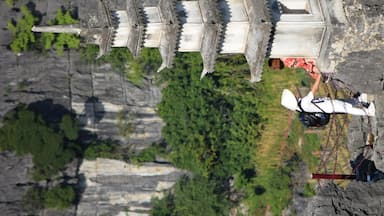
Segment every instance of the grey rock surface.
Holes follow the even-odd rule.
[[[283,210],[282,215],[283,216],[297,215],[298,216],[306,216],[306,212],[305,211],[311,201],[311,199],[312,198],[303,196],[304,188],[305,184],[308,183],[308,179],[310,178],[310,175],[308,167],[304,162],[300,162],[299,164],[298,162],[298,169],[293,173],[291,173],[292,189],[292,199],[290,204],[287,208]]]
[[[22,198],[24,194],[30,186],[31,182],[29,178],[29,172],[32,168],[33,164],[30,156],[21,157],[9,152],[2,152],[0,155],[0,168],[1,172],[0,177],[0,207],[1,215],[24,215],[22,207]]]
[[[16,19],[21,14],[7,7],[4,1],[0,1],[0,115],[0,119],[10,110],[20,103],[30,104],[39,101],[47,100],[69,111],[74,111],[83,125],[83,129],[94,133],[100,138],[118,140],[122,146],[140,150],[161,140],[161,130],[163,123],[155,111],[156,105],[161,99],[160,89],[153,84],[151,78],[146,78],[143,85],[139,88],[130,83],[122,74],[117,72],[108,64],[88,64],[83,62],[78,52],[65,52],[63,56],[58,56],[53,52],[42,54],[31,52],[25,52],[18,56],[6,48],[11,40],[11,35],[6,28],[7,21],[12,18]],[[10,156],[0,156],[1,166],[5,168],[0,169],[1,198],[0,207],[0,215],[23,215],[20,201],[26,189],[25,182],[29,182],[25,171],[31,167],[32,162],[18,161]],[[63,5],[70,8],[76,6],[77,1],[56,0],[52,1],[39,1],[33,1],[36,10],[45,16],[41,17],[43,23],[55,16],[57,10]],[[119,129],[119,124],[132,124],[133,130],[129,137],[123,136]],[[125,189],[115,184],[109,188],[105,189],[120,191]],[[59,214],[63,215],[74,215],[74,208]],[[114,205],[103,205],[105,212],[113,209]],[[59,215],[54,211],[50,210],[43,212],[47,215]],[[16,1],[16,8],[28,2],[28,1]],[[104,181],[112,181],[114,177],[112,179]],[[129,185],[129,181],[124,182]]]
[[[383,157],[384,151],[384,103],[384,70],[381,63],[384,62],[384,49],[361,52],[357,52],[351,53],[348,57],[348,61],[341,63],[338,67],[340,71],[337,75],[339,78],[343,80],[356,91],[365,92],[373,96],[374,102],[376,109],[376,116],[371,118],[363,117],[353,117],[353,118],[349,127],[349,139],[348,146],[353,160],[355,158],[364,150],[360,148],[366,144],[368,134],[372,133],[374,137],[373,148],[373,153],[369,159],[373,160],[376,166],[379,170],[384,171],[384,161]]]
[[[343,189],[332,183],[325,185],[318,189],[317,195],[314,198],[310,204],[305,215],[310,216],[339,215],[347,216],[384,215],[384,202],[383,204],[384,196],[384,182],[382,181],[372,184],[353,181],[348,185],[346,189]]]
[[[325,59],[320,62],[320,69],[324,72],[342,72],[338,66],[342,62],[348,61],[351,53],[363,51],[380,50],[384,49],[384,10],[383,1],[379,0],[336,0],[334,1],[327,1],[329,11],[333,19],[330,20],[330,26],[328,26],[330,34],[330,40],[326,49]]]
[[[352,160],[356,159],[357,155],[364,154],[368,160],[374,161],[376,168],[382,172],[384,168],[384,74],[384,70],[383,66],[384,58],[384,2],[380,0],[344,0],[343,3],[346,16],[346,23],[335,23],[333,31],[333,42],[330,49],[329,58],[336,72],[336,77],[341,80],[354,92],[364,92],[373,96],[376,109],[376,117],[353,117],[349,126],[348,133],[348,149]],[[384,215],[384,199],[383,180],[374,183],[352,181],[345,189],[341,188],[334,184],[329,182],[318,188],[317,194],[310,203],[304,215],[320,216],[327,215]],[[367,137],[370,132],[374,135],[373,148],[360,148],[367,143]]]
[[[103,159],[99,158],[97,160],[91,161],[84,161],[80,168],[80,175],[84,176],[83,182],[84,192],[77,210],[77,215],[88,216],[109,214],[107,215],[123,215],[128,214],[148,215],[151,205],[150,201],[154,197],[162,198],[164,190],[169,190],[180,177],[186,174],[186,172],[179,170],[168,164],[147,163],[140,165],[136,165],[116,160]]]

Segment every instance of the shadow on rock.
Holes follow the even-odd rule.
[[[33,2],[28,2],[26,5],[27,7],[31,12],[33,16],[38,18],[38,23],[40,23],[42,19],[43,15],[42,13],[36,10],[36,4]]]
[[[87,99],[85,103],[85,115],[87,124],[94,124],[99,123],[102,118],[104,117],[105,113],[104,105],[100,101],[98,97],[96,97],[92,96]]]
[[[54,104],[52,99],[45,99],[45,100],[33,102],[28,105],[27,108],[32,111],[36,114],[41,115],[44,121],[51,127],[58,130],[60,122],[64,115],[71,115],[73,118],[74,116],[67,108],[60,104]]]
[[[356,176],[356,180],[358,181],[369,182],[375,182],[384,179],[384,173],[377,169],[373,161],[366,159],[363,154],[360,154],[354,161],[350,161],[351,166]]]

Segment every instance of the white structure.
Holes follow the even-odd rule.
[[[158,48],[162,58],[162,64],[158,70],[172,67],[176,52],[200,52],[204,64],[201,77],[214,71],[215,60],[218,54],[244,54],[250,67],[250,82],[260,81],[265,57],[279,58],[286,57],[324,58],[324,50],[326,49],[330,33],[330,20],[325,0],[202,0],[188,1],[166,0],[125,0],[125,7],[110,9],[110,5],[103,0],[99,0],[98,22],[82,21],[82,29],[65,30],[61,32],[81,33],[87,43],[94,43],[100,46],[100,56],[108,52],[111,47],[127,47],[135,57],[140,54],[141,47],[147,47]],[[45,31],[48,29],[35,27],[33,31]],[[55,26],[55,32],[59,32]]]
[[[278,2],[280,11],[280,17],[274,19],[278,20],[275,27],[275,32],[270,55],[272,58],[293,57],[318,58],[320,56],[320,52],[326,40],[325,35],[327,28],[325,17],[319,0],[281,0]]]

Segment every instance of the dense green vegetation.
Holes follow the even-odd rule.
[[[39,43],[42,50],[49,50],[53,46],[56,51],[58,55],[62,55],[64,51],[65,48],[74,49],[78,49],[80,46],[80,39],[78,35],[71,34],[67,34],[59,33],[61,34],[46,33],[42,33],[40,38],[39,39]],[[49,25],[62,25],[77,24],[78,20],[74,19],[71,14],[70,10],[64,11],[61,9],[59,9],[56,14],[56,17],[52,20],[49,21]]]
[[[49,190],[44,193],[44,207],[47,208],[64,209],[70,207],[73,203],[75,199],[75,193],[72,187],[68,186],[55,186]]]
[[[200,54],[182,54],[176,60],[175,69],[161,72],[162,80],[168,85],[163,91],[163,101],[158,105],[160,115],[167,123],[162,132],[171,152],[169,156],[172,162],[182,168],[190,170],[199,175],[226,178],[240,171],[249,166],[256,140],[259,136],[258,125],[261,120],[257,112],[258,97],[254,87],[245,78],[236,78],[228,66],[228,70],[215,73],[210,77],[200,81],[201,63]],[[244,57],[225,58],[217,65],[224,68],[226,64],[230,65],[236,62],[241,69],[246,63]],[[243,75],[248,72],[244,71]]]
[[[36,40],[34,35],[32,31],[31,30],[32,26],[39,20],[35,17],[34,17],[30,10],[25,5],[21,7],[21,12],[23,16],[16,22],[15,23],[12,19],[8,21],[7,26],[8,30],[12,33],[13,37],[13,39],[10,45],[11,50],[16,53],[20,53],[20,52],[28,50],[31,46]]]
[[[282,210],[287,206],[291,198],[291,175],[301,158],[290,149],[285,153],[282,149],[291,147],[291,143],[297,143],[300,135],[295,135],[293,131],[287,139],[283,137],[288,126],[289,113],[280,106],[280,95],[283,88],[294,88],[294,86],[309,85],[309,81],[301,70],[286,69],[282,71],[274,71],[265,66],[262,82],[255,84],[249,82],[249,68],[243,56],[222,57],[218,59],[215,72],[202,80],[199,78],[202,65],[199,54],[181,54],[177,57],[174,69],[161,72],[160,77],[160,84],[164,86],[162,101],[159,105],[159,114],[167,124],[163,129],[163,135],[167,145],[168,157],[176,166],[192,171],[198,179],[205,178],[216,186],[213,193],[224,198],[229,193],[229,187],[216,187],[220,185],[227,185],[230,178],[235,177],[235,193],[243,194],[243,201],[247,203],[251,214],[264,214],[266,208],[274,215],[280,215]],[[171,193],[163,200],[156,200],[153,215],[157,215],[157,210],[162,211],[161,206],[168,206],[168,215],[178,208],[177,203],[172,201],[182,194]],[[221,211],[217,211],[211,215],[221,215]],[[194,205],[199,205],[199,200],[195,200]],[[312,142],[312,138],[304,141]],[[302,126],[299,130],[303,131]]]
[[[66,127],[64,132],[62,129],[56,130],[48,125],[42,118],[42,117],[30,111],[24,106],[19,106],[19,107],[6,115],[4,119],[4,126],[0,130],[0,146],[1,150],[11,150],[16,152],[17,154],[22,155],[30,153],[33,157],[33,162],[35,167],[33,176],[37,180],[48,179],[64,168],[65,164],[73,159],[77,148],[68,140],[73,140],[73,137],[77,137],[77,132],[74,128]],[[68,117],[64,116],[60,125],[65,125]],[[69,130],[72,134],[67,135]]]
[[[206,178],[202,177],[188,178],[190,177],[184,177],[175,185],[173,194],[167,194],[165,198],[161,199],[153,199],[154,208],[150,211],[152,215],[161,216],[180,215],[198,215],[202,216],[223,215],[228,215],[229,206],[230,206],[226,199],[224,197],[220,197],[215,191],[216,186],[214,182],[210,181]]]
[[[23,208],[29,213],[33,215],[37,215],[38,211],[44,208],[63,209],[70,207],[74,203],[75,199],[75,194],[74,189],[70,186],[63,186],[59,185],[47,190],[39,187],[31,187],[25,194],[23,198]]]
[[[109,140],[104,140],[102,141],[94,141],[93,143],[89,144],[84,153],[84,158],[90,160],[94,160],[97,158],[103,158],[120,159],[122,158],[122,154],[118,150],[116,143],[113,142]]]
[[[3,121],[3,125],[0,129],[0,150],[5,150],[14,151],[19,155],[31,154],[34,166],[32,176],[34,180],[39,181],[45,180],[48,182],[52,180],[60,180],[61,177],[57,175],[59,171],[63,170],[68,162],[72,161],[76,155],[81,154],[81,146],[76,144],[78,136],[79,124],[70,114],[63,114],[59,122],[46,122],[41,115],[34,112],[24,105],[21,105],[6,114]],[[73,204],[75,197],[75,193],[73,187],[68,185],[57,185],[51,188],[47,187],[43,188],[39,186],[35,186],[28,190],[23,199],[23,205],[25,210],[33,214],[37,211],[43,208],[52,208],[61,209],[69,207]]]
[[[196,198],[189,194],[188,190],[181,190],[175,189],[174,193],[170,194],[163,200],[156,200],[153,215],[226,215],[230,206],[228,198],[229,191],[228,180],[231,176],[238,176],[254,168],[252,161],[260,135],[263,120],[258,114],[258,108],[260,103],[259,90],[248,81],[249,71],[244,56],[224,57],[218,60],[216,72],[200,81],[202,62],[199,54],[180,54],[176,59],[174,69],[161,72],[160,84],[164,85],[162,102],[158,106],[160,115],[166,123],[162,133],[166,141],[169,159],[178,167],[192,171],[196,176],[190,181],[180,181],[176,187],[185,188],[198,187],[193,191],[199,191],[198,186],[203,185],[199,181],[210,182],[212,186],[204,186],[210,190],[213,195]],[[217,203],[216,197],[221,197],[222,203]],[[168,212],[163,210],[168,208]]]
[[[7,27],[10,32],[12,32],[13,38],[10,47],[13,52],[18,53],[28,50],[37,49],[37,50],[46,51],[54,47],[54,48],[60,56],[63,54],[65,48],[74,49],[78,49],[80,46],[80,40],[79,36],[71,34],[60,34],[46,33],[34,34],[31,30],[32,26],[38,23],[38,18],[33,15],[26,5],[21,7],[21,12],[23,16],[16,21],[10,20],[8,22]],[[49,21],[48,25],[60,25],[75,24],[79,22],[73,18],[69,10],[65,11],[59,9],[54,19]],[[13,2],[9,1],[9,4],[13,4]]]
[[[61,122],[60,123],[60,128],[63,132],[66,137],[70,140],[76,140],[78,137],[78,132],[80,128],[79,125],[78,121],[77,121],[72,117],[69,115],[64,115]]]

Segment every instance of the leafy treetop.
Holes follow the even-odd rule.
[[[34,168],[35,166],[34,178],[40,180],[49,178],[56,174],[59,170],[63,169],[66,163],[70,162],[75,157],[75,145],[65,140],[73,140],[77,135],[77,128],[72,124],[68,124],[68,117],[64,116],[60,125],[64,131],[56,131],[48,126],[41,116],[36,114],[29,110],[24,106],[20,106],[5,115],[4,125],[0,130],[0,149],[5,150],[14,150],[17,154],[22,155],[29,153],[33,156]]]
[[[14,21],[10,20],[8,21],[7,26],[8,30],[12,32],[13,38],[13,39],[10,45],[11,50],[16,53],[20,53],[20,52],[28,50],[28,49],[36,40],[34,35],[32,31],[31,30],[32,27],[38,20],[31,12],[28,8],[28,7],[24,5],[24,6],[21,7],[21,11],[23,15],[23,17],[19,19],[16,23]]]

